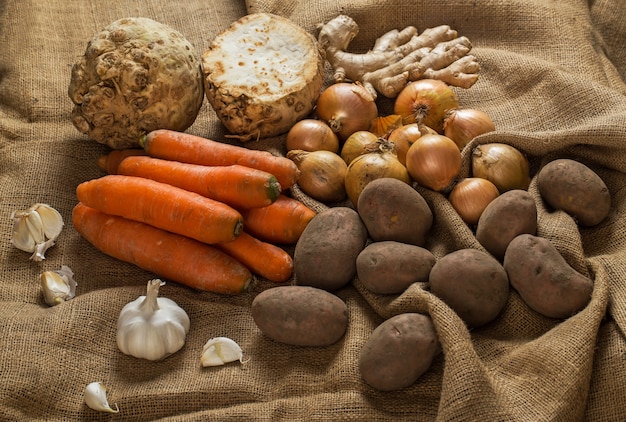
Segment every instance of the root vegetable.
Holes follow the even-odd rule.
[[[141,139],[140,144],[150,156],[187,163],[211,166],[223,166],[236,164],[265,171],[275,176],[284,191],[295,183],[299,175],[299,171],[295,163],[285,157],[274,155],[267,151],[257,150],[212,140],[186,133],[168,130],[157,130],[149,133]]]
[[[343,82],[348,80],[361,82],[375,98],[378,93],[390,98],[395,97],[408,82],[423,78],[427,78],[441,80],[451,85],[468,88],[476,82],[479,65],[473,56],[468,54],[472,47],[471,42],[465,37],[458,37],[457,32],[444,25],[427,29],[418,35],[417,28],[410,26],[400,31],[396,30],[389,31],[377,39],[372,49],[366,53],[351,53],[347,51],[350,43],[358,34],[359,28],[356,22],[349,16],[339,15],[322,26],[318,36],[319,43],[326,52],[326,57],[334,71],[333,79],[337,82]]]
[[[246,231],[262,240],[273,243],[287,245],[295,244],[308,224],[315,217],[316,212],[297,200],[284,195],[280,195],[275,202],[268,206],[259,208],[251,208],[240,211],[244,219],[244,226]]]
[[[454,251],[444,256],[437,261],[430,272],[429,279],[431,291],[453,309],[469,327],[477,327],[482,326],[494,320],[504,308],[509,298],[509,282],[506,271],[498,261],[487,253],[474,249],[467,248]]]
[[[142,223],[115,216],[109,215],[79,203],[75,207],[72,214],[73,224],[79,234],[100,251],[119,260],[135,265],[144,270],[152,272],[159,276],[199,290],[232,295],[247,291],[253,280],[252,274],[243,264],[213,246]]]
[[[573,269],[548,239],[528,234],[521,234],[511,241],[504,256],[504,267],[508,275],[511,285],[520,295],[522,299],[530,308],[543,315],[551,318],[564,319],[570,317],[585,308],[591,299],[593,288],[592,280]]]
[[[325,61],[314,37],[293,22],[285,18],[267,13],[256,13],[244,16],[221,33],[217,35],[203,55],[202,60],[206,97],[224,126],[231,132],[231,136],[243,141],[274,136],[287,132],[295,123],[309,114],[313,108],[322,88]]]
[[[346,196],[346,191],[344,182],[348,167],[344,160],[338,155],[332,152],[323,150],[317,151],[292,150],[287,153],[287,157],[295,162],[300,172],[300,176],[297,183],[301,190],[312,198],[325,203],[342,201]]]
[[[234,240],[242,230],[243,219],[240,213],[228,205],[180,188],[152,180],[140,177],[120,175],[108,175],[100,178],[87,181],[77,185],[76,192],[78,200],[85,205],[107,214],[119,216],[144,223],[210,244]]]
[[[367,230],[356,211],[347,207],[332,207],[316,215],[306,227],[296,245],[294,253],[294,271],[297,284],[310,286],[330,291],[334,291],[348,284],[356,274],[356,258],[366,245],[367,237]]]
[[[593,226],[599,224],[608,216],[611,206],[611,197],[607,186],[597,173],[582,163],[569,159],[557,159],[545,165],[539,172],[537,179],[537,186],[542,197],[553,209],[562,210],[573,216],[581,226]]]
[[[405,182],[392,178],[380,178],[369,183],[363,190],[358,200],[357,207],[358,213],[366,227],[370,237],[377,242],[386,240],[401,242],[418,246],[424,246],[426,242],[426,235],[433,223],[433,214],[426,201],[415,189]]]
[[[386,391],[400,390],[413,384],[430,368],[434,359],[442,350],[434,324],[429,316],[416,313],[405,313],[391,317],[379,325],[372,333],[361,350],[359,356],[359,371],[366,383],[377,390]]]
[[[324,290],[307,286],[281,286],[265,290],[257,295],[254,299],[251,306],[251,314],[256,325],[265,336],[282,343],[299,346],[326,346],[336,343],[345,333],[348,323],[348,314],[347,305],[337,296]]]
[[[226,204],[238,209],[242,209],[267,206],[274,202],[281,193],[281,186],[273,175],[264,171],[234,164],[229,166],[205,166],[161,159],[145,156],[134,156],[125,158],[120,164],[117,173],[124,175],[142,177],[175,186],[204,196]]]
[[[72,67],[68,93],[74,105],[72,112],[72,122],[79,131],[96,141],[117,149],[137,147],[140,137],[152,130],[163,128],[184,131],[195,121],[204,98],[202,74],[199,61],[193,46],[181,33],[166,25],[147,18],[138,17],[117,20],[95,35],[88,43],[84,54]]]

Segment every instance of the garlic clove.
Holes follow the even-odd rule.
[[[74,297],[77,284],[73,277],[74,274],[69,267],[64,265],[57,271],[45,271],[40,276],[42,292],[43,292],[45,302],[50,306],[55,306]]]
[[[84,396],[84,400],[87,406],[93,410],[111,413],[119,413],[119,407],[115,404],[116,410],[112,409],[109,404],[106,395],[106,387],[102,383],[98,382],[91,382],[85,389]]]
[[[18,211],[12,213],[11,217],[14,221],[11,243],[18,249],[28,252],[33,252],[31,259],[38,261],[45,259],[45,253],[47,249],[54,245],[54,242],[61,232],[63,225],[63,220],[61,214],[47,204],[36,203],[26,210]]]
[[[229,338],[225,337],[218,337],[210,339],[204,346],[201,356],[201,363],[203,367],[223,365],[230,362],[238,361],[243,363],[243,355],[241,347],[236,342]]]
[[[36,209],[37,213],[41,218],[43,225],[43,229],[45,236],[49,239],[55,240],[60,234],[64,224],[61,214],[55,209],[45,204],[36,204],[37,208]]]

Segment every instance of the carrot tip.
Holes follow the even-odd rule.
[[[276,177],[272,176],[268,184],[268,188],[267,190],[268,194],[268,198],[273,202],[278,198],[282,191],[282,187],[278,181]]]

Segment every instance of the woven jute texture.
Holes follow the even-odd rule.
[[[91,420],[153,421],[257,420],[558,421],[626,421],[626,208],[626,20],[622,0],[563,1],[523,0],[453,1],[415,0],[289,1],[267,0],[166,1],[146,0],[136,2],[0,0],[0,281],[0,419],[8,421]],[[356,280],[335,293],[349,306],[349,328],[340,342],[328,347],[292,347],[263,337],[251,318],[250,305],[256,293],[276,285],[261,279],[252,292],[233,297],[198,292],[169,281],[160,291],[188,312],[192,325],[184,348],[161,362],[150,362],[123,355],[115,344],[116,320],[123,305],[144,293],[146,284],[154,275],[100,253],[77,234],[71,223],[71,211],[76,202],[75,189],[80,182],[102,176],[95,160],[109,149],[82,136],[71,124],[71,102],[67,94],[71,67],[94,34],[121,17],[145,16],[169,25],[186,35],[201,55],[214,36],[240,17],[251,12],[269,12],[288,17],[315,35],[319,25],[342,13],[355,19],[361,30],[349,48],[363,53],[386,31],[413,25],[420,30],[446,23],[470,40],[481,67],[479,81],[468,90],[455,89],[462,106],[482,109],[493,118],[498,131],[475,139],[472,143],[506,142],[528,153],[533,173],[554,158],[575,158],[600,174],[613,195],[610,216],[599,226],[580,229],[569,216],[546,208],[539,196],[534,177],[529,190],[539,206],[539,235],[551,240],[573,268],[595,280],[590,305],[568,320],[547,319],[530,310],[514,291],[504,311],[492,324],[469,331],[459,318],[423,285],[416,284],[399,296],[382,296],[369,293]],[[420,312],[432,316],[444,351],[416,384],[397,392],[378,392],[362,382],[357,365],[360,349],[374,328],[386,318],[405,312]],[[67,225],[42,263],[10,245],[12,213],[41,201],[59,209]],[[438,257],[461,248],[480,248],[469,228],[459,219],[443,196],[421,189],[436,218],[426,246]],[[39,285],[39,273],[69,265],[78,282],[75,298],[53,309],[44,304]],[[247,363],[202,369],[199,358],[204,342],[216,336],[229,336],[242,346]],[[114,415],[96,413],[83,403],[83,388],[94,380],[107,385],[109,402],[119,404],[120,412]],[[225,132],[207,101],[189,132],[214,139],[224,139]],[[251,142],[248,147],[280,151],[283,138]],[[465,148],[463,174],[468,175],[468,152]]]

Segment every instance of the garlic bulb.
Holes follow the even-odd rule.
[[[40,276],[41,286],[45,301],[48,305],[53,306],[57,305],[74,297],[77,284],[73,277],[75,275],[68,266],[63,265],[60,270],[54,271],[45,271]]]
[[[229,338],[225,337],[217,337],[211,339],[204,345],[201,356],[201,363],[203,367],[214,366],[219,366],[231,362],[238,361],[243,363],[243,355],[241,347],[236,342]]]
[[[158,279],[148,281],[146,296],[141,296],[124,306],[120,313],[117,324],[117,347],[124,353],[136,357],[154,361],[163,359],[181,349],[185,342],[186,335],[189,331],[190,321],[186,312],[171,299],[158,297],[159,287],[165,283]]]
[[[106,387],[102,383],[98,382],[92,382],[86,386],[84,394],[84,400],[87,406],[92,409],[97,411],[101,411],[111,413],[119,413],[119,407],[115,404],[116,410],[112,409],[109,404],[106,395]]]
[[[14,211],[11,216],[14,221],[11,243],[17,248],[24,251],[34,253],[30,258],[36,261],[41,261],[46,258],[44,255],[47,249],[54,245],[54,242],[59,235],[64,225],[62,217],[58,211],[46,204],[36,203],[26,210]]]

